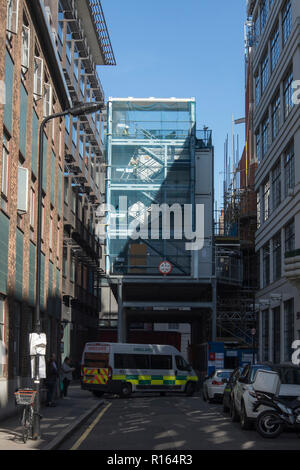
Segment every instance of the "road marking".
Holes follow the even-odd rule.
[[[84,433],[78,440],[70,450],[77,450],[85,439],[86,439],[91,432],[103,416],[108,409],[112,404],[113,403],[109,403],[99,414],[95,420],[93,422],[87,429]]]

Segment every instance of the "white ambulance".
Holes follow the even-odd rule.
[[[159,392],[162,396],[167,392],[182,392],[191,397],[197,389],[198,377],[192,368],[185,360],[175,347],[166,345],[155,345],[111,343],[94,342],[86,344],[82,355],[81,372],[81,385],[83,389],[93,392],[95,396],[101,396],[105,393],[117,394],[122,397],[128,397],[134,392]]]

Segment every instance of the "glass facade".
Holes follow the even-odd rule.
[[[191,252],[185,249],[186,242],[184,230],[184,205],[188,205],[193,212],[194,183],[192,178],[195,158],[195,100],[136,100],[132,99],[124,100],[112,99],[108,105],[108,127],[107,150],[108,177],[107,186],[107,245],[108,249],[107,270],[110,274],[127,275],[160,275],[159,266],[162,261],[169,261],[173,267],[171,275],[189,276],[191,272]],[[169,208],[164,212],[160,211],[163,204]]]

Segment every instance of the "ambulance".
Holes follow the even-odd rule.
[[[91,391],[95,396],[99,397],[106,393],[116,394],[123,398],[129,397],[133,392],[157,392],[163,395],[167,392],[181,392],[191,397],[197,389],[198,377],[192,368],[185,360],[175,347],[166,345],[155,345],[111,343],[94,342],[86,344],[82,355],[81,370],[81,385],[82,389]]]

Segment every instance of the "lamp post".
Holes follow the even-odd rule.
[[[43,146],[44,130],[47,123],[52,119],[65,116],[69,114],[75,117],[85,114],[91,114],[96,112],[104,106],[104,103],[91,102],[93,103],[82,103],[75,106],[64,111],[47,116],[41,123],[39,133],[39,151],[38,194],[38,208],[37,231],[37,245],[36,268],[36,302],[34,318],[34,333],[41,334],[40,311],[41,265],[42,226],[42,192],[43,170]],[[33,429],[33,439],[40,439],[41,435],[40,430],[40,384],[39,361],[39,355],[35,355],[35,368],[34,381],[36,393]]]

